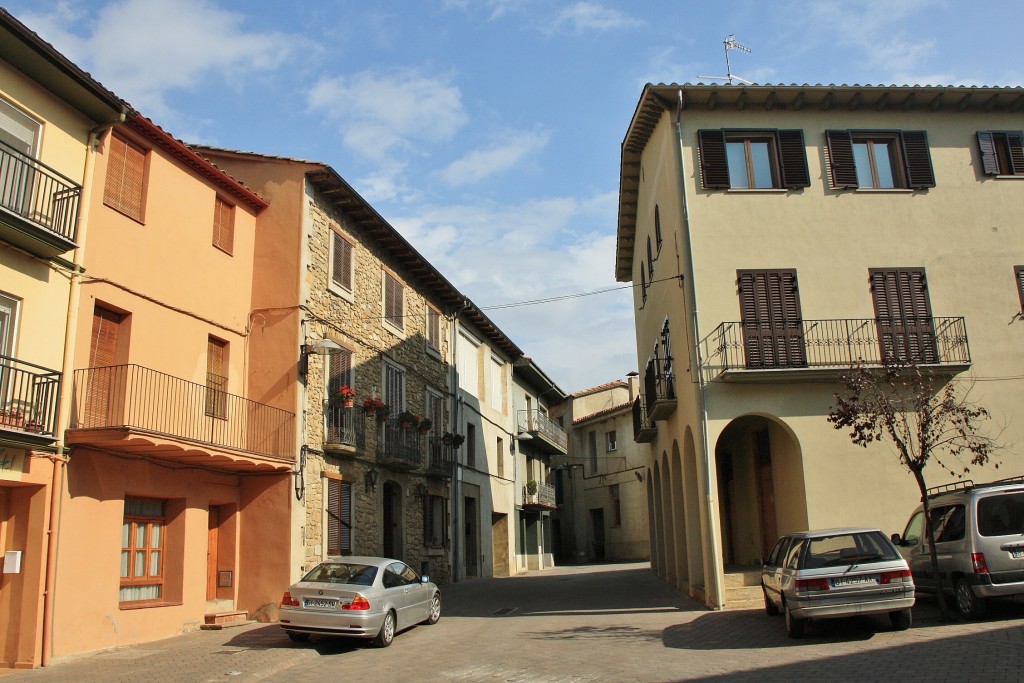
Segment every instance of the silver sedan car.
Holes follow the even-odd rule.
[[[784,612],[788,635],[794,638],[802,637],[807,620],[851,616],[861,614],[888,613],[894,628],[901,630],[909,628],[912,620],[911,609],[915,601],[915,588],[909,568],[890,540],[879,529],[863,528],[844,528],[792,533],[781,537],[763,566],[761,582],[768,616]]]
[[[346,556],[328,558],[309,572],[285,592],[280,605],[280,625],[294,642],[303,642],[314,634],[373,639],[375,646],[386,647],[390,645],[396,633],[419,623],[436,624],[441,615],[441,597],[437,586],[399,560],[379,557]]]

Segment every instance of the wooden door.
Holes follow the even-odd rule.
[[[803,336],[803,328],[796,275],[796,270],[757,270],[737,271],[742,323],[747,368],[803,367],[807,365]]]
[[[208,547],[207,570],[207,583],[206,600],[213,600],[217,598],[218,575],[218,559],[220,512],[219,507],[210,505],[208,519]]]
[[[869,271],[882,359],[887,362],[896,361],[907,363],[937,363],[937,354],[933,321],[924,268],[907,268],[902,269],[873,269]]]
[[[115,404],[114,395],[116,387],[120,385],[116,377],[117,369],[114,367],[121,327],[125,316],[108,309],[97,306],[94,310],[90,347],[88,383],[86,389],[87,393],[85,401],[83,427],[95,427],[110,426],[120,421],[113,419],[112,408]]]

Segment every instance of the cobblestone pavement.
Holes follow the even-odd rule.
[[[276,625],[256,624],[220,631],[200,631],[157,642],[66,659],[44,669],[6,674],[1,683],[68,681],[80,682],[183,683],[227,682],[322,683],[327,680],[504,681],[508,682],[728,680],[733,681],[790,681],[796,679],[840,681],[900,680],[907,681],[1024,680],[1024,601],[992,601],[988,618],[978,622],[940,622],[936,603],[928,597],[918,600],[913,629],[894,633],[886,618],[868,617],[811,624],[804,640],[787,639],[781,618],[769,618],[760,610],[707,612],[651,575],[647,564],[611,564],[560,568],[508,578],[471,581],[442,587],[444,614],[438,625],[416,627],[399,635],[388,650],[336,639],[313,639],[309,644],[292,644]]]

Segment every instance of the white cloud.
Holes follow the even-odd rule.
[[[613,30],[643,26],[644,22],[633,18],[620,11],[608,8],[593,2],[581,1],[563,9],[558,13],[546,29],[544,33],[555,33],[565,29],[577,34],[581,34],[589,32],[605,32]]]
[[[484,149],[474,150],[453,162],[440,172],[441,179],[447,184],[453,186],[461,186],[477,182],[489,176],[506,170],[525,158],[541,151],[547,144],[551,135],[545,131],[533,131],[516,133],[503,136],[505,143]]]

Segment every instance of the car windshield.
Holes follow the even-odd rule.
[[[898,560],[900,555],[880,531],[845,533],[808,539],[802,568],[807,569],[844,566]]]
[[[977,508],[978,530],[981,535],[986,537],[1007,535],[1024,533],[1024,492],[1013,491],[1008,493],[985,497],[979,500]]]
[[[377,574],[378,567],[369,565],[352,563],[330,562],[324,562],[317,566],[303,577],[302,581],[341,584],[372,585]]]

